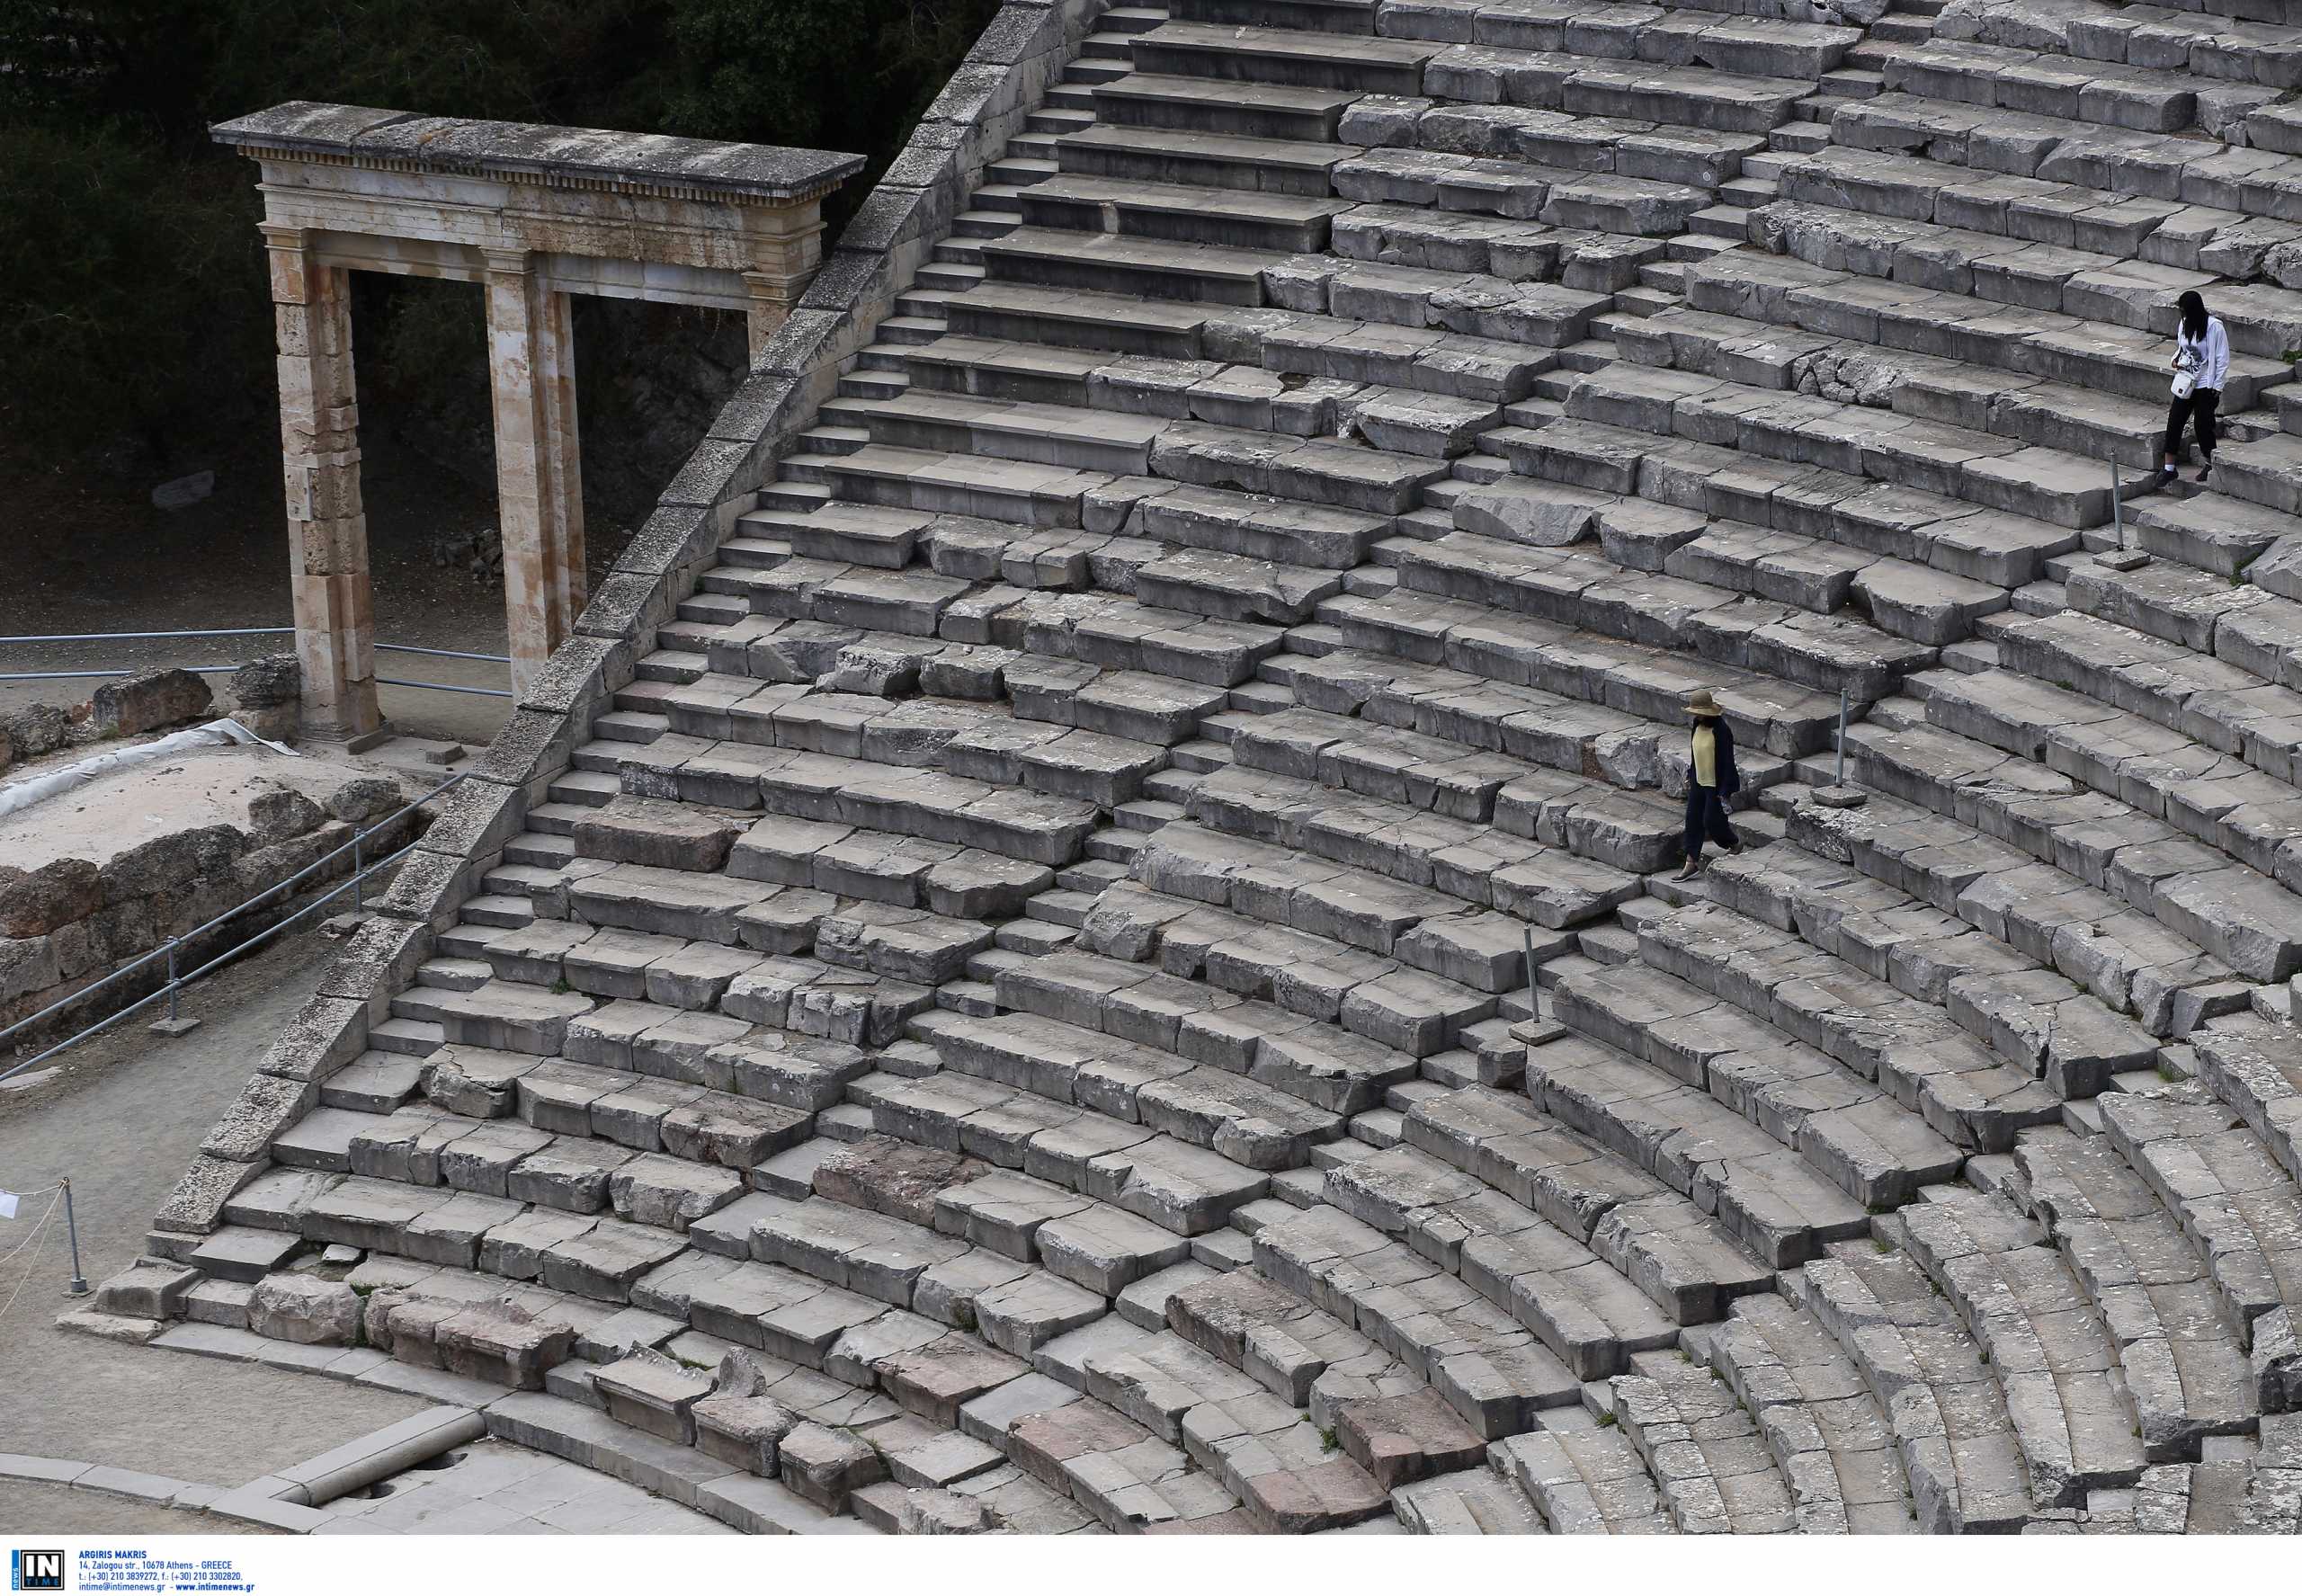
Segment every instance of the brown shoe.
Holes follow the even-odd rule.
[[[1688,881],[1699,874],[1702,867],[1699,860],[1688,861],[1673,879],[1680,882]]]

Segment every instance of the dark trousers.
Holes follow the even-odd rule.
[[[1700,860],[1706,838],[1722,847],[1737,846],[1739,840],[1728,822],[1726,799],[1716,787],[1702,787],[1690,779],[1685,815],[1684,846],[1688,861]]]
[[[2199,388],[2189,397],[2176,397],[2172,401],[2165,434],[2164,454],[2168,459],[2179,458],[2184,424],[2194,418],[2196,437],[2201,454],[2210,462],[2217,442],[2216,418],[2220,395],[2217,389]]]

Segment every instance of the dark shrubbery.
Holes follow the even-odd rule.
[[[290,99],[336,101],[426,112],[659,131],[858,151],[883,165],[997,6],[987,0],[0,0],[0,429],[66,448],[132,438],[165,461],[176,439],[267,424],[272,393],[271,332],[252,166],[209,141],[208,124]],[[476,338],[391,333],[404,292],[382,284],[362,290],[362,374],[404,393],[470,385]]]

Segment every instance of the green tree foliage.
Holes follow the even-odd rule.
[[[0,424],[39,438],[87,440],[99,432],[138,431],[164,459],[177,432],[259,423],[272,400],[271,334],[252,168],[209,140],[209,124],[288,100],[335,101],[442,114],[615,128],[858,151],[883,166],[997,6],[997,0],[347,0],[316,7],[305,0],[0,0]],[[456,340],[389,336],[388,327],[362,326],[362,338],[397,361],[449,358]],[[871,180],[869,173],[830,209],[834,228]],[[425,371],[395,371],[401,388],[419,387]],[[373,296],[388,319],[397,290]]]

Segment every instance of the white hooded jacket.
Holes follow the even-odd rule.
[[[2226,382],[2231,352],[2226,329],[2218,317],[2209,316],[2203,339],[2192,339],[2186,331],[2178,328],[2177,369],[2195,373],[2197,388],[2219,391]]]

